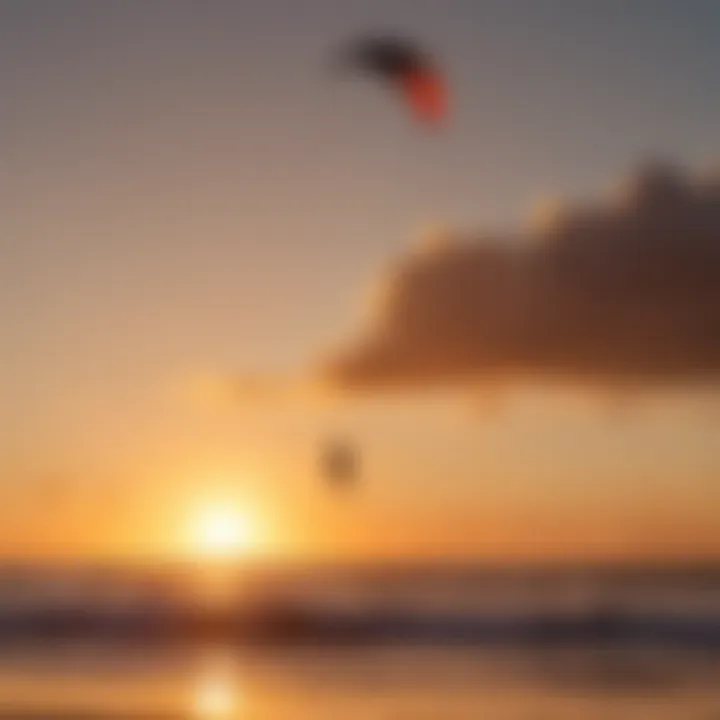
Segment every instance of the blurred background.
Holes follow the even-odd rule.
[[[468,2],[416,0],[171,0],[0,0],[0,717],[333,718],[709,718],[720,714],[720,403],[720,183],[716,163],[720,97],[719,5],[712,0],[546,0]]]

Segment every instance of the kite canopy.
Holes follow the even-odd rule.
[[[372,75],[387,83],[400,92],[416,119],[425,124],[436,126],[446,120],[448,113],[448,91],[446,79],[429,56],[413,43],[399,38],[386,36],[382,37],[367,37],[353,42],[343,53],[343,65]]]
[[[345,486],[354,482],[356,478],[358,470],[358,462],[356,454],[352,446],[346,442],[338,440],[334,440],[326,446],[325,450],[322,457],[322,470],[325,477],[329,483],[335,486]]]

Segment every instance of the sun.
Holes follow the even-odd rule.
[[[216,502],[206,504],[197,509],[193,522],[192,537],[193,548],[198,553],[206,557],[227,558],[246,554],[252,550],[256,540],[253,524],[248,514],[235,507],[231,503]]]

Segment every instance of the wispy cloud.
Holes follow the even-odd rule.
[[[589,207],[557,206],[543,215],[543,223],[514,234],[470,237],[446,234],[408,254],[391,270],[369,327],[356,341],[332,356],[323,375],[342,388],[389,387],[410,384],[429,386],[497,375],[528,378],[537,377],[602,384],[629,382],[644,385],[715,379],[720,375],[720,179],[690,179],[680,170],[657,162],[641,170],[625,184],[623,195]]]

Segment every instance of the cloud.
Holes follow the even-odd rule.
[[[655,162],[634,175],[614,198],[586,208],[552,203],[530,227],[514,234],[480,237],[445,234],[412,250],[386,277],[369,324],[354,342],[332,355],[323,370],[324,378],[343,388],[390,387],[411,384],[430,386],[492,377],[560,380],[587,384],[633,383],[643,385],[720,379],[720,179],[692,179],[672,166]]]
[[[238,407],[249,410],[288,410],[294,407],[319,409],[332,406],[343,399],[342,395],[337,393],[337,389],[307,369],[291,374],[276,372],[243,371],[231,373],[208,369],[178,371],[168,384],[167,394],[177,406],[210,413],[236,412]]]

